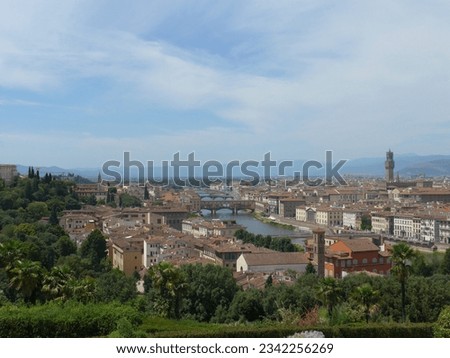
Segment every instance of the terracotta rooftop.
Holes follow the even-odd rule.
[[[348,239],[342,238],[338,240],[342,242],[353,252],[378,251],[379,251],[379,247],[373,243],[371,239],[369,238],[358,238]],[[329,248],[330,251],[335,251],[333,250],[333,246],[332,244]]]
[[[267,253],[248,253],[243,254],[244,257],[248,265],[255,266],[273,265],[284,264],[306,264],[310,262],[307,257],[304,253],[296,252],[269,252]]]
[[[143,239],[136,241],[130,241],[126,239],[115,239],[117,240],[112,240],[113,245],[118,247],[124,251],[128,251],[139,252],[143,249]]]

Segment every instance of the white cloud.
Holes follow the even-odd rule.
[[[354,154],[356,146],[371,154],[384,147],[397,144],[412,152],[414,144],[425,130],[429,136],[447,129],[448,112],[450,50],[446,43],[450,33],[447,17],[450,7],[447,2],[373,2],[345,1],[331,4],[325,0],[220,3],[158,2],[137,1],[125,6],[119,1],[9,2],[0,4],[0,89],[23,89],[52,97],[52,93],[69,91],[75,81],[81,88],[84,82],[108,81],[110,101],[128,101],[135,106],[152,104],[179,112],[197,110],[221,118],[230,125],[219,127],[213,121],[202,131],[190,132],[188,125],[171,134],[153,139],[152,146],[139,136],[120,141],[142,153],[151,148],[201,148],[206,151],[209,145],[201,144],[225,139],[247,153],[259,152],[268,147],[277,147],[284,157],[297,148],[288,145],[299,140],[303,145],[299,150],[309,154],[332,147],[339,148],[347,156]],[[83,152],[83,145],[92,149],[97,138],[71,139],[66,135],[65,141]],[[210,43],[201,41],[200,29],[213,32],[223,51],[216,52]],[[96,156],[107,155],[117,138],[104,139]],[[181,20],[184,15],[187,24],[198,28],[183,27],[189,34],[177,33],[177,23],[170,23],[174,19]],[[11,99],[12,95],[0,100],[0,105],[20,103],[21,99]],[[180,39],[195,37],[194,45],[176,43]],[[438,144],[430,142],[428,150],[437,152]],[[94,91],[94,96],[102,97],[106,94]],[[245,133],[237,132],[234,128],[245,128]],[[427,129],[420,127],[426,119]]]

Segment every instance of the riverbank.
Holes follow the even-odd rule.
[[[267,224],[284,229],[293,231],[297,228],[294,225],[283,223],[275,219],[271,219],[263,216],[259,213],[256,212],[251,215],[255,218],[255,219]]]
[[[273,225],[286,225],[292,228],[289,230],[307,231],[311,232],[315,229],[320,228],[326,231],[326,235],[335,235],[332,229],[326,226],[317,224],[318,223],[302,222],[298,221],[294,218],[288,218],[273,214],[271,215],[272,219],[267,218],[262,216],[259,212],[255,214],[253,214],[256,219]]]

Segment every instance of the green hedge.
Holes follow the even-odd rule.
[[[187,337],[204,338],[281,338],[290,336],[297,332],[312,330],[321,331],[328,338],[433,338],[433,325],[429,323],[413,324],[402,324],[394,323],[392,324],[347,325],[338,326],[320,327],[306,327],[302,328],[296,327],[282,327],[278,326],[270,327],[223,327],[223,329],[211,332],[177,331],[153,332],[151,336],[158,337],[185,338]]]
[[[125,318],[135,324],[139,323],[138,314],[136,310],[131,307],[115,303],[107,304],[89,304],[85,305],[77,303],[69,303],[63,304],[51,303],[47,305],[27,307],[8,306],[0,307],[0,337],[5,338],[9,338],[13,337],[18,338],[40,337],[53,338],[74,338],[104,336],[116,329],[117,321],[121,318]]]
[[[322,329],[326,337],[341,338],[433,338],[433,324],[429,323],[401,324],[395,323],[390,324],[379,324],[357,325],[345,325],[333,327],[329,327]],[[319,327],[317,330],[321,330]]]

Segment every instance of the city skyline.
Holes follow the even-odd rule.
[[[275,159],[323,159],[326,150],[333,150],[336,160],[366,157],[381,157],[389,147],[396,153],[445,154],[450,127],[447,116],[450,111],[448,82],[450,53],[444,40],[450,36],[450,25],[446,20],[450,11],[450,4],[439,1],[424,3],[417,1],[364,3],[348,1],[331,4],[325,1],[279,2],[188,2],[137,1],[130,4],[108,1],[86,2],[75,1],[35,3],[27,0],[0,4],[0,147],[3,163],[80,168],[100,167],[107,160],[121,159],[124,151],[129,151],[136,160],[161,162],[179,151],[183,157],[194,151],[200,160],[224,161],[258,159],[269,150]]]

